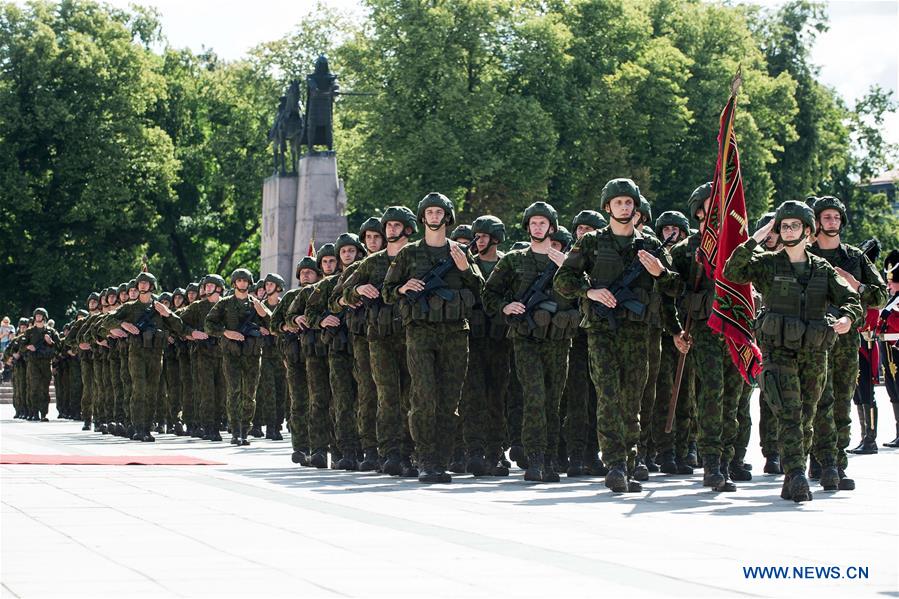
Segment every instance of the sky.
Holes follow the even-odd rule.
[[[826,2],[830,20],[830,29],[818,37],[812,52],[813,62],[820,66],[820,80],[837,90],[850,106],[871,84],[878,84],[899,96],[899,0],[834,0]],[[156,6],[161,16],[164,33],[173,46],[190,48],[196,51],[210,47],[220,56],[229,60],[238,59],[258,43],[283,37],[316,5],[314,0],[136,0],[140,4]],[[323,0],[326,4],[360,17],[363,11],[358,0]],[[885,124],[887,138],[894,143],[899,143],[899,113],[892,113]],[[110,4],[125,8],[135,0],[105,0]],[[776,7],[782,0],[753,0],[759,4]]]

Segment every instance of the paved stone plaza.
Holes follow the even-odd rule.
[[[381,475],[300,468],[290,463],[290,443],[255,440],[246,448],[160,434],[153,445],[80,431],[80,423],[61,421],[37,423],[12,420],[12,406],[0,405],[0,449],[2,453],[102,455],[186,455],[225,462],[225,466],[0,466],[2,509],[0,567],[1,597],[406,597],[480,597],[763,596],[812,597],[899,596],[899,451],[881,448],[880,455],[850,457],[850,472],[859,487],[855,492],[823,492],[816,484],[814,501],[799,505],[779,499],[780,477],[760,475],[762,460],[754,433],[748,457],[757,475],[733,494],[715,494],[700,487],[700,475],[679,477],[652,474],[643,494],[613,497],[596,478],[565,479],[558,485],[525,484],[517,467],[507,479],[478,479],[457,475],[451,485],[426,486]],[[789,567],[789,580],[747,579],[743,569],[755,566]],[[895,435],[885,392],[878,388],[881,416],[879,442]],[[839,567],[840,580],[817,578],[814,567]],[[867,578],[853,578],[853,567],[867,568]],[[853,423],[853,446],[858,440],[858,427]]]

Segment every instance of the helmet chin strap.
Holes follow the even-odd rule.
[[[827,230],[822,228],[821,231],[823,233],[827,236],[830,237],[838,237],[840,234],[840,230],[833,231]]]
[[[441,221],[440,223],[436,225],[432,225],[428,223],[425,223],[425,226],[429,229],[433,231],[437,231],[438,230],[445,225],[445,221]]]
[[[803,239],[800,235],[797,239],[788,241],[786,240],[781,239],[781,241],[785,247],[794,247],[801,243]]]
[[[394,243],[398,241],[404,237],[406,233],[401,233],[400,235],[393,237],[387,237],[387,242],[390,243]]]
[[[626,224],[632,220],[637,211],[633,209],[628,217],[624,218],[616,217],[610,213],[612,219],[622,224]]]

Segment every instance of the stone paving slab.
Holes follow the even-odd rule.
[[[0,597],[533,597],[776,596],[899,596],[899,450],[882,449],[876,456],[852,456],[849,471],[859,485],[855,492],[815,492],[815,501],[798,505],[778,498],[782,478],[760,474],[762,460],[754,430],[748,458],[757,474],[734,494],[716,494],[701,487],[701,477],[652,475],[640,495],[612,496],[597,478],[565,479],[555,486],[525,483],[518,468],[505,480],[455,476],[452,484],[425,486],[380,475],[299,468],[290,462],[290,443],[256,440],[245,448],[161,434],[149,445],[81,431],[79,422],[34,423],[12,420],[11,406],[0,406],[0,453],[72,454],[97,456],[178,454],[225,462],[222,466],[94,466],[2,465],[0,473]],[[791,580],[746,579],[744,567],[787,566]],[[840,568],[840,578],[795,578],[794,568],[834,567]],[[893,423],[882,417],[879,434],[881,442],[894,436]],[[867,568],[867,578],[846,578],[850,567]],[[889,410],[883,388],[877,390],[882,415]]]

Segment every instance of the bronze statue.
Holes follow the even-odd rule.
[[[289,173],[295,174],[297,170],[302,136],[304,131],[304,120],[300,106],[300,82],[295,80],[290,83],[286,95],[280,97],[279,108],[273,125],[269,133],[268,139],[273,145],[273,153],[275,174],[285,175]],[[290,153],[290,171],[287,170],[286,163],[288,152]]]
[[[316,154],[315,146],[326,146],[328,151],[333,151],[333,107],[335,98],[339,93],[339,87],[336,83],[337,76],[330,72],[327,58],[321,54],[316,61],[314,72],[307,76],[307,90],[305,127],[302,141],[308,148],[310,154]]]

